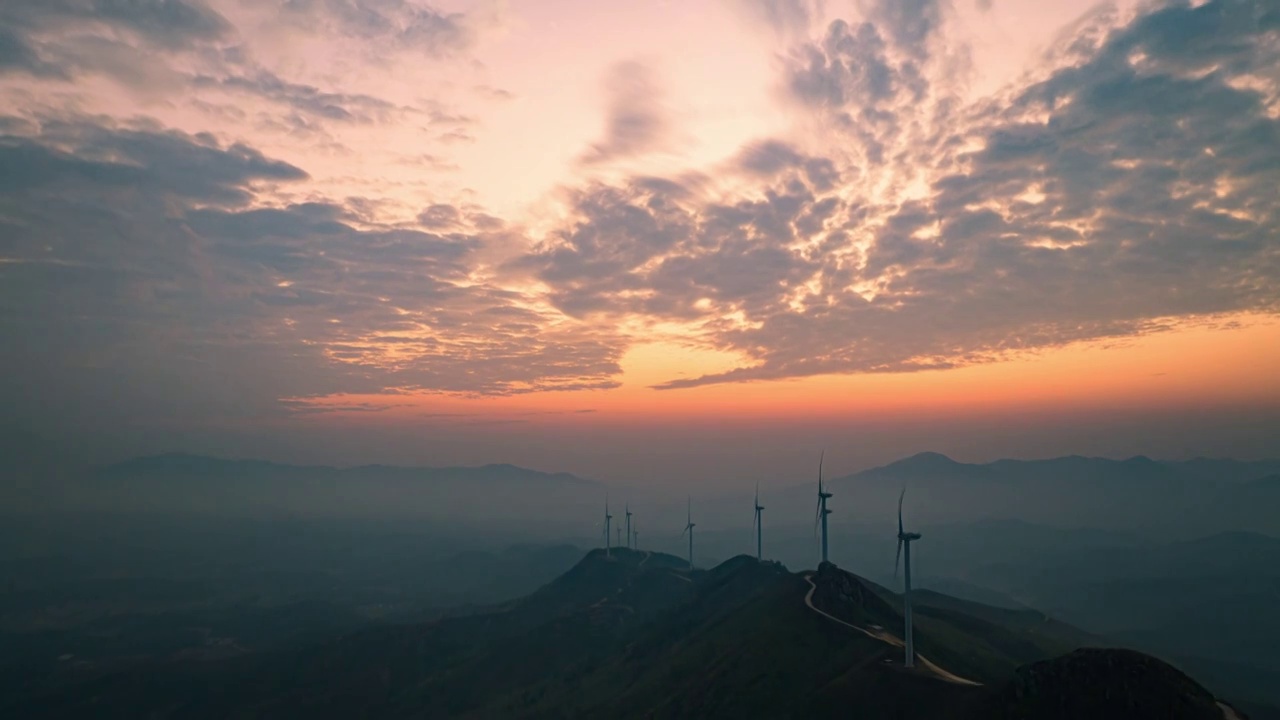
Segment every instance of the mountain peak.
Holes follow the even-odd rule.
[[[1150,457],[1143,455],[1137,455],[1123,461],[1124,463],[1132,465],[1148,465],[1157,464]]]
[[[958,462],[943,454],[935,452],[921,452],[888,464],[877,469],[883,471],[915,473],[946,473],[962,468],[978,467]]]
[[[948,466],[962,464],[943,454],[931,451],[926,451],[915,454],[898,462],[920,465],[932,464]]]

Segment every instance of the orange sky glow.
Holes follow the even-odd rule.
[[[1239,315],[1192,323],[1176,323],[1167,330],[1144,336],[1075,344],[956,369],[898,373],[824,376],[657,391],[651,385],[682,375],[715,371],[732,358],[666,344],[638,345],[623,360],[622,386],[613,390],[540,393],[488,398],[412,393],[349,395],[295,399],[317,409],[336,408],[312,417],[313,422],[393,424],[453,414],[482,418],[527,417],[556,424],[662,422],[672,416],[714,418],[722,421],[867,416],[891,419],[925,414],[966,416],[1044,408],[1066,411],[1079,408],[1130,406],[1177,409],[1205,405],[1225,407],[1280,403],[1280,322],[1269,316]],[[353,406],[385,408],[384,412],[344,412],[341,408]]]
[[[441,463],[507,458],[604,472],[605,463],[576,465],[577,433],[599,428],[770,427],[783,434],[817,422],[943,423],[907,444],[937,444],[972,420],[1116,412],[1201,426],[1036,445],[1037,451],[1182,452],[1198,432],[1203,452],[1269,453],[1262,440],[1231,441],[1219,418],[1247,410],[1261,439],[1280,405],[1280,28],[1259,2],[1166,0],[715,0],[606,3],[589,0],[193,0],[108,6],[18,1],[0,9],[0,325],[14,351],[1,358],[9,416],[0,423],[94,457],[172,449],[371,460],[368,447],[336,451],[335,434],[385,435],[390,456]],[[550,432],[536,455],[514,426]],[[449,439],[412,437],[422,427],[449,427]]]

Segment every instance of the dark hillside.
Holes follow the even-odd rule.
[[[1177,670],[1154,658],[1129,651],[1081,650],[1061,655],[1089,636],[1034,611],[1000,609],[923,591],[917,597],[917,668],[903,668],[900,596],[826,562],[815,573],[793,574],[780,564],[738,556],[712,569],[689,572],[678,557],[624,550],[588,552],[573,568],[530,595],[489,612],[416,625],[381,627],[301,650],[249,654],[224,660],[159,662],[1,707],[0,716],[28,718],[500,718],[806,718],[848,718],[852,707],[864,719],[1037,720],[1166,717],[1181,720],[1224,717],[1213,695]]]
[[[1082,649],[1061,657],[1019,668],[1012,679],[984,702],[980,709],[982,716],[994,720],[1074,720],[1080,718],[1095,720],[1131,720],[1135,718],[1158,718],[1170,720],[1222,720],[1225,711],[1209,692],[1175,668],[1153,657],[1132,651],[1111,649]]]

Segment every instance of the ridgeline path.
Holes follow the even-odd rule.
[[[895,647],[905,648],[904,641],[884,631],[875,632],[852,624],[835,617],[816,607],[811,600],[817,586],[813,583],[811,574],[805,574],[804,578],[810,587],[804,598],[805,604],[813,611],[832,621],[862,633],[870,637]],[[956,684],[975,686],[980,686],[981,683],[960,677],[938,666],[917,652],[916,658],[924,667],[942,680]]]

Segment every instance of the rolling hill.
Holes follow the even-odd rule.
[[[662,553],[593,550],[567,572],[526,597],[488,612],[421,625],[374,628],[305,650],[201,662],[175,660],[20,700],[0,711],[14,717],[274,717],[660,718],[847,717],[851,706],[868,718],[932,717],[974,720],[996,707],[1008,718],[1047,719],[1063,690],[1093,673],[1157,666],[1154,677],[1162,677],[1162,663],[1141,654],[1068,656],[1061,671],[1039,664],[1093,643],[1094,638],[1034,611],[1001,609],[924,591],[917,597],[917,668],[902,666],[900,596],[827,563],[812,573],[791,573],[779,564],[739,556],[708,570],[689,571],[682,560]],[[1215,705],[1216,699],[1193,682],[1146,682],[1136,669],[1135,704],[1123,706],[1137,718],[1145,708]],[[1025,675],[1055,681],[1022,682]],[[1047,705],[1025,701],[1043,696]]]

